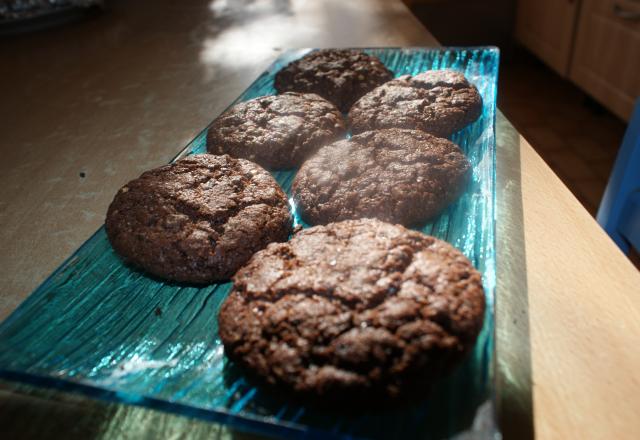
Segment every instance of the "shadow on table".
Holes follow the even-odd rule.
[[[250,440],[262,438],[249,434],[241,433],[220,424],[146,408],[91,399],[83,395],[51,389],[40,388],[30,385],[0,381],[0,438],[13,440],[42,439],[106,439],[150,439],[169,438],[235,440]]]
[[[498,420],[504,439],[532,439],[534,435],[532,391],[532,377],[526,256],[521,180],[519,134],[499,111],[497,118],[497,191],[498,195],[497,218],[497,259],[498,271],[496,301],[496,317],[497,359],[496,363]]]
[[[63,393],[53,390],[41,389],[28,385],[0,381],[0,437],[8,439],[29,439],[66,438],[73,439],[98,437],[101,425],[113,412],[106,403],[95,404],[82,396]]]

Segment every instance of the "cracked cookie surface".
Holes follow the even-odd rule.
[[[272,241],[286,241],[292,229],[292,220],[288,208],[287,197],[269,173],[250,161],[232,158],[227,155],[218,156],[203,154],[189,156],[172,164],[148,171],[119,190],[109,208],[105,223],[107,235],[115,251],[130,263],[158,277],[181,282],[206,283],[228,279],[256,252]]]
[[[421,73],[414,76],[402,76],[386,83],[366,94],[353,105],[349,112],[349,122],[353,132],[358,133],[369,130],[395,127],[422,130],[440,137],[447,137],[478,119],[482,113],[482,99],[476,87],[468,81],[462,73],[452,70],[435,70]]]
[[[315,93],[332,102],[343,112],[348,112],[352,104],[362,96],[376,87],[392,79],[393,75],[378,58],[358,50],[340,49],[325,49],[314,51],[287,65],[276,74],[274,85],[279,94],[289,91],[305,93]]]
[[[330,143],[345,135],[345,123],[339,110],[331,103],[315,94],[286,93],[281,95],[261,97],[235,105],[214,121],[207,134],[207,150],[214,154],[229,154],[234,157],[249,159],[269,169],[286,169],[299,166],[309,154],[325,144]]]
[[[234,277],[233,289],[221,308],[218,318],[220,336],[228,356],[267,382],[297,393],[334,399],[343,398],[392,397],[425,390],[431,383],[463,358],[473,346],[483,323],[485,300],[480,275],[460,252],[443,241],[403,227],[371,219],[361,219],[314,227],[299,232],[288,243],[274,243],[256,254]]]
[[[292,186],[293,196],[301,216],[308,224],[323,224],[340,220],[375,217],[381,220],[408,225],[418,224],[438,214],[462,194],[470,175],[471,165],[458,146],[448,140],[435,137],[419,130],[387,129],[362,133],[322,148],[307,160],[297,173]]]

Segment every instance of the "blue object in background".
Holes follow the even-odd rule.
[[[252,382],[225,355],[217,331],[217,313],[231,287],[231,282],[197,286],[161,281],[125,265],[113,251],[102,227],[0,325],[0,377],[87,394],[94,397],[149,407],[213,421],[265,435],[304,438],[419,438],[424,440],[454,437],[470,429],[475,419],[488,428],[463,438],[493,438],[495,428],[492,407],[494,391],[495,309],[495,117],[499,50],[485,47],[452,49],[406,48],[367,49],[398,76],[449,67],[461,71],[477,86],[485,102],[480,119],[451,137],[467,155],[473,167],[473,176],[464,194],[443,213],[418,230],[451,243],[462,251],[482,273],[487,303],[484,326],[471,353],[450,375],[437,381],[430,393],[417,402],[396,402],[389,408],[362,410],[355,408],[322,408],[306,405]],[[233,103],[275,93],[272,80],[279,69],[307,51],[286,52]],[[206,128],[176,158],[206,151]],[[288,195],[295,171],[279,171],[272,174]],[[292,205],[295,222],[301,222]]]
[[[605,192],[598,211],[597,220],[622,251],[628,255],[631,247],[640,250],[640,99],[638,99],[632,116],[619,151]]]

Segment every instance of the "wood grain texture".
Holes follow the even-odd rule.
[[[573,41],[574,28],[579,0],[518,0],[516,24],[516,36],[520,42],[533,52],[563,77],[567,77]]]
[[[520,136],[521,167],[527,278],[535,431],[540,438],[621,439],[636,439],[640,431],[640,419],[637,415],[640,408],[640,350],[636,349],[640,331],[640,274],[568,190],[524,139]]]
[[[640,274],[527,142],[500,114],[497,123],[498,240],[497,351],[499,414],[505,438],[528,438],[532,428],[536,438],[570,439],[636,438],[640,430],[640,419],[636,416],[640,403],[640,383],[637,372],[640,367],[640,352],[634,348],[640,335]],[[529,417],[533,413],[532,426]]]
[[[584,0],[581,8],[573,58],[570,71],[571,79],[614,113],[623,119],[629,120],[636,100],[640,95],[640,20],[620,18],[613,9],[616,5],[628,12],[640,14],[640,3],[633,0]]]

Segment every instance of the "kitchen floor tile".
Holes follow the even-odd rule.
[[[554,151],[542,154],[543,158],[551,164],[552,168],[560,170],[563,175],[572,180],[577,179],[587,179],[596,178],[595,173],[583,159],[574,152],[568,148],[557,151]],[[536,148],[534,144],[531,145]]]
[[[576,190],[587,202],[593,206],[599,206],[601,200],[606,186],[606,182],[601,179],[576,179],[572,183]]]
[[[505,115],[523,135],[592,215],[596,213],[627,124],[590,98],[579,88],[550,69],[523,48],[515,48],[502,62],[499,82],[498,105]]]
[[[566,138],[566,142],[573,150],[577,154],[587,162],[599,162],[597,161],[610,162],[615,156],[615,152],[613,152],[609,149],[604,147],[597,141],[593,138],[587,136],[580,135],[576,136],[570,136]]]

